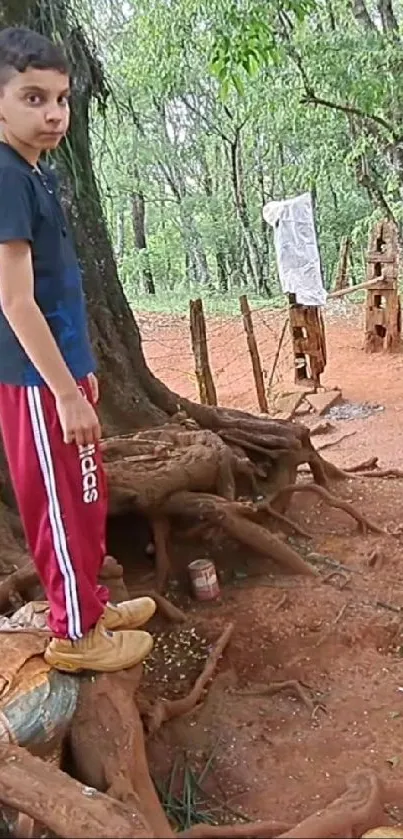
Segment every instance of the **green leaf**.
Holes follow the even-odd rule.
[[[245,90],[244,84],[240,75],[236,74],[232,74],[231,77],[231,81],[235,88],[237,92],[240,96],[244,96]]]

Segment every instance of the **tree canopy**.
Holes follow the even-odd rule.
[[[136,300],[143,292],[169,298],[175,293],[189,297],[187,289],[197,286],[204,294],[243,290],[271,297],[279,292],[270,233],[262,219],[262,207],[267,200],[289,197],[307,189],[314,192],[325,282],[329,287],[336,270],[340,242],[344,235],[352,238],[352,280],[361,281],[368,229],[378,215],[387,215],[401,221],[402,156],[400,118],[402,112],[400,74],[402,48],[398,13],[391,1],[337,0],[210,0],[127,0],[121,9],[103,0],[92,0],[91,25],[110,88],[107,120],[95,112],[92,125],[93,158],[123,284],[130,299]]]

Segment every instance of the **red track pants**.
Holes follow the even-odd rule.
[[[106,480],[99,447],[94,445],[83,447],[64,443],[53,396],[47,387],[23,387],[0,384],[0,426],[15,493],[28,544],[50,605],[50,628],[55,636],[76,639],[81,637],[98,622],[108,598],[108,590],[97,585],[97,579],[105,554],[105,534],[107,503]],[[88,381],[84,379],[80,384],[91,399]]]

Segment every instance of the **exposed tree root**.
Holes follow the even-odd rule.
[[[305,538],[312,538],[312,534],[290,518],[290,517],[281,513],[273,507],[269,501],[266,500],[255,503],[255,510],[265,512],[272,517],[284,527],[290,529],[299,535]]]
[[[252,549],[256,552],[271,559],[282,568],[283,572],[310,575],[315,575],[316,571],[307,563],[290,547],[260,525],[239,514],[238,504],[234,502],[227,502],[223,499],[206,493],[196,493],[180,492],[173,495],[165,502],[163,510],[168,516],[182,518],[191,517],[205,523],[209,526],[213,523],[218,524],[231,537]]]
[[[168,551],[168,542],[170,531],[170,525],[167,517],[154,517],[152,521],[156,561],[156,576],[155,585],[157,592],[163,592],[170,574],[171,568]]]
[[[254,479],[254,469],[243,453],[239,454],[228,447],[220,437],[210,431],[187,431],[180,427],[168,425],[148,432],[140,432],[132,438],[123,438],[119,460],[107,459],[116,454],[117,441],[114,437],[113,446],[107,452],[106,466],[109,480],[110,496],[109,508],[111,514],[123,512],[133,506],[151,517],[158,513],[161,503],[172,493],[183,490],[217,492],[230,500],[235,497],[235,487],[237,475],[247,482],[250,489]],[[125,456],[128,446],[131,452],[134,443],[144,451],[144,447],[148,446],[148,453],[153,455],[152,460],[134,461],[132,456]]]
[[[184,623],[187,619],[187,615],[179,608],[172,603],[158,592],[153,589],[148,588],[146,589],[140,588],[130,592],[133,598],[145,596],[151,597],[156,602],[158,611],[169,621],[175,623]]]
[[[301,701],[311,713],[314,711],[315,705],[311,698],[308,695],[299,681],[295,679],[276,682],[273,682],[266,686],[262,686],[259,690],[258,688],[248,691],[237,691],[237,695],[250,696],[272,696],[284,690],[293,692]]]
[[[210,654],[206,662],[202,672],[197,679],[192,689],[188,695],[177,700],[167,700],[163,698],[158,699],[145,713],[145,720],[147,729],[150,735],[154,735],[166,721],[185,715],[193,710],[202,698],[204,690],[207,684],[211,679],[221,657],[234,631],[234,623],[229,623],[221,635]]]
[[[324,461],[325,465],[324,470],[330,480],[336,480],[372,478],[388,478],[403,479],[403,470],[394,468],[384,469],[377,468],[378,458],[374,456],[362,462],[350,467],[341,468],[328,461]],[[303,468],[299,470],[299,474],[310,472],[311,468]]]
[[[388,478],[403,479],[403,470],[394,468],[382,469],[377,468],[378,461],[378,457],[374,456],[367,460],[350,467],[346,467],[342,469],[327,461],[325,469],[330,479],[375,478]]]
[[[374,456],[367,460],[349,467],[341,468],[330,462],[321,458],[324,465],[324,470],[326,477],[330,480],[342,480],[356,478],[390,478],[403,479],[403,470],[393,468],[381,470],[377,468],[378,461],[378,457]],[[307,471],[303,469],[300,471]]]
[[[181,411],[166,425],[122,437],[114,437],[102,443],[109,482],[111,515],[136,510],[145,515],[153,528],[156,560],[156,579],[153,587],[160,593],[164,591],[170,572],[169,539],[172,519],[191,517],[205,530],[220,527],[231,537],[261,555],[269,557],[288,573],[313,574],[313,570],[292,548],[271,534],[262,517],[266,515],[307,539],[311,535],[286,515],[286,509],[292,494],[289,489],[295,479],[298,464],[307,463],[317,486],[326,489],[330,477],[340,476],[342,472],[322,458],[311,443],[308,429],[298,424],[253,417],[242,412],[215,409],[203,414],[203,420],[211,422],[210,428],[201,429]],[[362,527],[383,532],[341,500],[336,503],[334,496],[322,494],[323,498],[352,515]],[[233,500],[238,496],[254,497],[263,493],[267,500],[243,508]],[[15,577],[6,584],[11,594],[24,585],[24,572],[22,579]],[[186,501],[185,507],[179,510],[178,500]],[[0,609],[3,596],[0,588]],[[218,502],[225,499],[227,506]]]
[[[275,820],[260,821],[262,822],[251,822],[244,824],[237,824],[214,826],[203,824],[198,824],[187,830],[178,834],[178,838],[183,839],[252,839],[252,837],[262,837],[262,839],[273,839],[281,833],[289,829],[289,825]]]
[[[271,502],[273,504],[283,501],[285,497],[290,497],[296,492],[312,492],[318,495],[332,507],[342,510],[348,514],[356,520],[361,531],[365,533],[369,530],[375,533],[385,535],[386,531],[378,525],[370,520],[356,509],[351,503],[343,500],[333,495],[326,489],[313,483],[300,483],[283,488]]]
[[[371,471],[363,472],[359,472],[353,475],[353,477],[362,478],[388,478],[403,479],[403,470],[391,468],[389,469],[383,469],[385,470],[378,469]]]
[[[129,807],[93,789],[86,788],[53,765],[31,755],[24,749],[10,745],[0,744],[0,800],[3,804],[23,813],[63,838],[92,839],[96,836],[105,839],[112,836],[122,839],[149,839],[155,835],[133,801]]]
[[[146,516],[153,526],[156,555],[156,591],[163,592],[170,573],[169,540],[170,526],[188,530],[188,519],[194,519],[189,529],[192,539],[203,532],[210,537],[219,526],[229,536],[261,555],[269,557],[285,572],[310,574],[314,571],[292,548],[271,534],[267,526],[273,518],[286,530],[290,529],[307,539],[312,535],[286,515],[298,466],[305,463],[312,472],[314,483],[323,499],[354,517],[362,529],[382,533],[381,529],[362,515],[350,504],[326,492],[332,479],[350,477],[354,472],[345,472],[327,461],[312,446],[308,429],[301,425],[252,417],[241,412],[215,410],[203,415],[203,422],[208,417],[212,423],[210,429],[201,430],[183,412],[176,415],[170,424],[134,435],[103,442],[110,485],[111,513],[136,509]],[[264,502],[241,504],[234,501],[237,496],[252,498],[262,494],[267,498]]]
[[[27,553],[20,545],[15,537],[13,530],[13,514],[0,499],[0,547],[1,551],[0,558],[0,573],[12,571],[15,569],[19,569],[25,566],[29,559]]]
[[[252,441],[253,440],[247,441],[241,437],[237,436],[235,432],[231,434],[224,433],[220,436],[229,444],[239,448],[243,448],[247,451],[254,454],[256,453],[262,455],[266,458],[268,457],[268,451],[264,446]],[[275,449],[270,454],[270,458],[274,460],[280,458],[288,453],[288,449]]]
[[[383,808],[383,789],[379,778],[372,770],[362,770],[354,775],[349,779],[346,792],[323,810],[310,816],[290,830],[282,834],[278,839],[353,839],[360,836],[371,827],[381,824],[384,817]]]
[[[24,600],[29,599],[29,594],[38,583],[38,575],[33,563],[28,561],[23,567],[12,573],[4,580],[0,584],[0,612],[7,612],[12,608],[21,604]]]
[[[374,456],[362,462],[351,467],[348,467],[343,470],[349,474],[352,473],[365,472],[373,470],[377,468],[378,461],[378,457]]]
[[[317,452],[323,451],[330,448],[338,445],[339,443],[348,438],[355,435],[358,432],[352,431],[342,435],[335,440],[331,440],[317,446]]]
[[[284,829],[278,825],[276,833],[276,822],[262,821],[239,825],[217,826],[198,825],[178,835],[183,839],[226,839],[232,837],[250,838],[276,836],[280,839],[354,839],[361,836],[368,829],[381,823],[384,818],[383,808],[384,794],[380,780],[376,774],[369,769],[357,773],[349,780],[346,792],[323,810],[312,815],[292,828]]]
[[[70,732],[70,745],[76,777],[81,781],[102,791],[107,791],[109,795],[131,805],[136,802],[156,837],[172,837],[173,833],[163,810],[151,779],[145,750],[144,733],[135,698],[142,674],[141,666],[128,671],[101,675],[82,683],[77,709]]]

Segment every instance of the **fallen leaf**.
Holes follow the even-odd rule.
[[[394,756],[386,760],[386,761],[391,767],[393,769],[397,767],[400,761],[400,760],[399,756]]]

